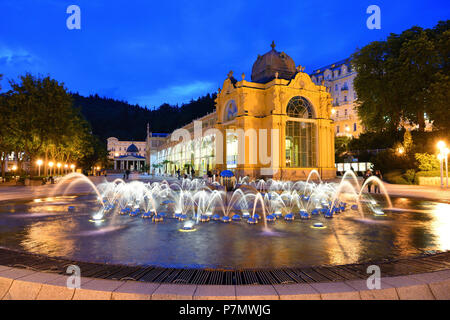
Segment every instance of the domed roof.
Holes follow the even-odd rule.
[[[135,144],[131,144],[127,149],[126,152],[129,153],[138,153],[139,151]]]
[[[289,80],[295,76],[296,72],[295,61],[284,52],[279,52],[275,50],[275,44],[273,41],[271,45],[272,49],[264,55],[258,57],[253,65],[252,70],[251,81],[261,83],[266,83],[272,80],[276,77],[276,73],[278,72],[278,78]]]

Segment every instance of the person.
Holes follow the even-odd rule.
[[[379,183],[375,183],[374,186],[374,192],[376,193],[380,193],[380,188]],[[374,175],[380,179],[381,180],[382,180],[382,176],[380,170],[376,170]]]
[[[195,175],[195,171],[194,168],[191,168],[191,178],[193,179]]]
[[[181,177],[181,172],[179,168],[177,171],[177,176],[179,181]]]
[[[213,177],[213,175],[211,171],[209,169],[207,172],[208,182],[211,183],[212,183]]]
[[[126,176],[126,180],[130,179],[129,178],[130,171],[128,168],[125,172]]]
[[[367,170],[365,174],[364,175],[364,182],[369,178],[373,175],[372,174],[371,170]],[[368,183],[367,186],[368,189],[368,193],[371,193],[371,183]]]

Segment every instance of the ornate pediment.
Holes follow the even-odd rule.
[[[313,90],[314,90],[316,86],[312,81],[310,77],[307,73],[302,72],[298,72],[295,77],[288,86],[292,87]]]

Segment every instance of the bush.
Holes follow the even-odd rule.
[[[418,169],[421,171],[429,171],[438,170],[440,165],[439,166],[439,161],[435,155],[433,155],[426,153],[415,153],[415,158],[418,162]]]
[[[405,172],[403,174],[401,170],[397,170],[391,171],[383,175],[384,180],[390,183],[395,184],[404,184],[408,185],[415,184],[416,182],[416,175],[415,170],[411,169],[410,169]]]
[[[414,184],[415,180],[415,174],[416,176],[415,170],[411,169],[409,169],[402,175],[404,179],[409,183],[407,184]]]
[[[400,170],[396,170],[387,173],[383,175],[384,180],[390,183],[395,184],[410,184],[403,176]]]
[[[416,178],[419,177],[440,177],[440,170],[435,170],[433,171],[420,171],[416,173]]]
[[[397,155],[393,149],[388,149],[378,153],[378,154],[370,159],[374,165],[374,169],[378,169],[382,172],[388,172],[397,169],[403,171],[403,172],[414,167],[414,165],[411,160],[408,156],[401,156]]]

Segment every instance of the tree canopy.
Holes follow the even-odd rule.
[[[102,141],[106,141],[107,137],[115,137],[121,140],[143,140],[146,136],[146,127],[148,122],[152,132],[165,133],[170,133],[174,130],[187,124],[193,120],[203,116],[215,110],[215,94],[208,94],[190,102],[179,106],[176,105],[162,104],[159,108],[151,110],[137,105],[132,105],[124,101],[120,101],[95,95],[85,97],[78,94],[73,94],[74,106],[80,109],[84,117],[90,122],[94,134],[99,136]]]
[[[11,90],[2,95],[0,102],[0,120],[1,126],[0,153],[8,154],[13,151],[17,154],[23,151],[32,166],[38,157],[64,163],[79,162],[95,153],[95,142],[89,125],[77,109],[73,108],[72,98],[62,83],[48,77],[36,77],[30,74],[19,77],[19,81],[9,80]]]
[[[367,129],[375,131],[396,131],[403,121],[419,125],[419,130],[423,131],[425,127],[425,114],[436,128],[448,128],[450,124],[450,109],[447,104],[450,99],[450,66],[449,62],[450,52],[450,20],[439,22],[433,29],[423,29],[419,27],[413,27],[399,34],[392,34],[384,41],[375,41],[358,50],[353,54],[352,58],[357,74],[354,80],[354,85],[358,98],[356,103],[359,117]]]

